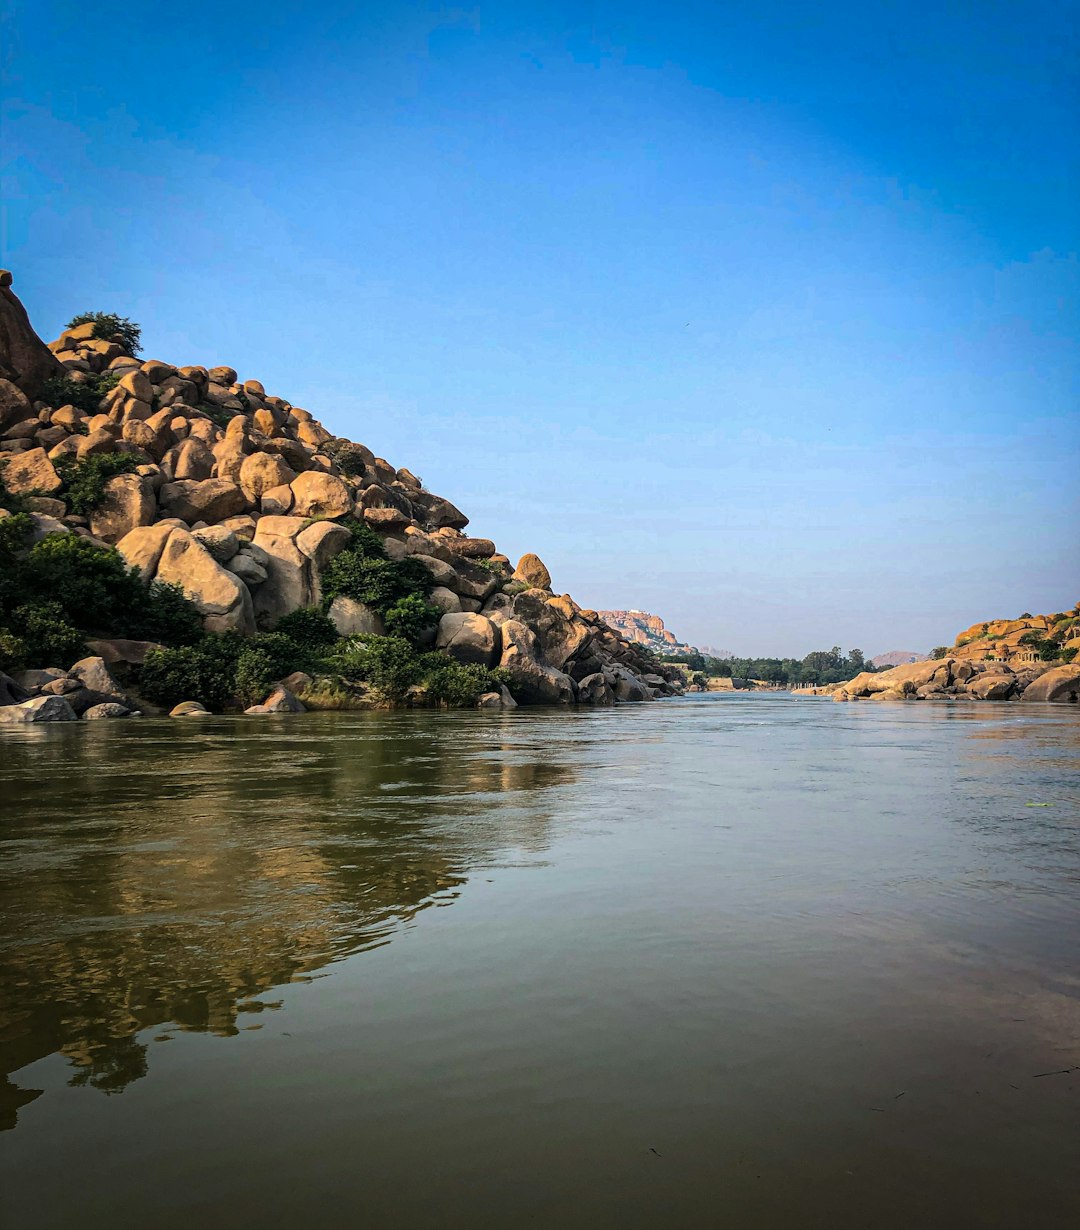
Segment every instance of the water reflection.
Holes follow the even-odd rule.
[[[272,987],[304,979],[344,955],[385,943],[423,908],[452,901],[477,862],[514,847],[537,854],[545,849],[556,789],[576,778],[565,747],[547,742],[542,721],[517,722],[512,715],[324,715],[258,727],[224,719],[186,726],[157,722],[30,733],[4,742],[3,780],[4,844],[0,876],[0,1127],[14,1127],[18,1108],[39,1095],[6,1079],[25,1065],[58,1051],[74,1068],[70,1083],[114,1093],[148,1073],[148,1047],[134,1036],[152,1025],[229,1035],[259,1025],[258,1015],[275,1006],[262,996]]]

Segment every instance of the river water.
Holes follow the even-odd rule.
[[[838,703],[773,694],[698,696],[611,711],[347,714],[88,724],[3,732],[0,758],[0,1127],[0,1222],[6,1227],[519,1227],[1076,1227],[1080,1216],[1080,714],[1065,706]]]

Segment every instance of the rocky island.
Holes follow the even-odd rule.
[[[566,594],[555,594],[548,568],[529,553],[513,565],[489,538],[467,536],[468,518],[450,501],[427,490],[415,474],[328,430],[312,414],[226,366],[204,367],[138,359],[138,328],[118,317],[88,313],[47,346],[37,337],[5,271],[0,279],[0,722],[30,722],[173,711],[177,716],[223,709],[259,713],[388,705],[612,704],[674,695],[683,689],[679,674]]]

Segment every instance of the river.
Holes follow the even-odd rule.
[[[417,712],[110,722],[4,731],[0,752],[0,1128],[0,1223],[13,1227],[464,1227],[1076,1227],[1080,1218],[1080,715],[1071,706],[837,703],[772,693],[699,696],[607,711]]]

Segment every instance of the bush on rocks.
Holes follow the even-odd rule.
[[[384,616],[399,600],[415,596],[425,600],[433,585],[431,574],[424,565],[411,556],[399,561],[388,559],[379,535],[363,524],[352,520],[341,523],[351,532],[351,544],[325,566],[320,577],[324,606],[328,608],[336,596],[348,597],[373,609]]]
[[[93,323],[93,337],[105,340],[119,339],[119,342],[132,357],[137,356],[141,349],[141,327],[130,319],[114,313],[94,312],[86,312],[75,315],[66,327],[70,330],[84,324]]]
[[[77,381],[69,376],[52,377],[43,383],[40,395],[42,401],[55,408],[70,404],[90,416],[97,414],[102,400],[119,382],[120,374],[115,371],[107,371],[98,375],[88,375],[85,380]]]
[[[69,456],[58,458],[53,465],[63,485],[57,495],[66,501],[70,512],[85,517],[98,508],[104,499],[106,483],[117,475],[133,472],[139,463],[136,457],[129,453],[98,453],[79,459]]]

